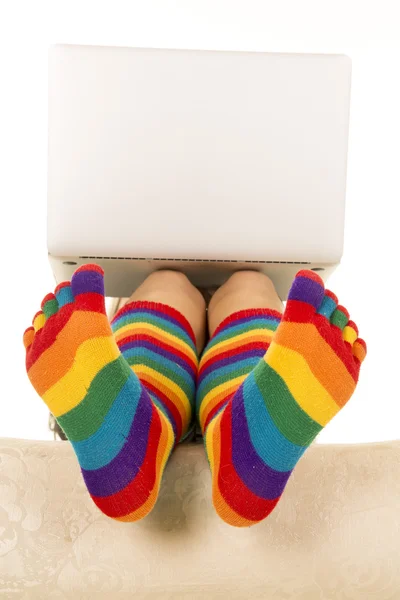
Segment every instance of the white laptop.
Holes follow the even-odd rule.
[[[344,55],[312,55],[75,46],[61,45],[50,48],[49,71],[48,251],[57,282],[69,278],[77,265],[95,261],[105,269],[107,295],[128,296],[151,271],[168,267],[186,272],[195,285],[207,287],[221,284],[233,270],[250,269],[263,271],[272,277],[282,298],[286,297],[292,278],[299,268],[313,268],[326,278],[340,261],[343,243],[351,61]]]

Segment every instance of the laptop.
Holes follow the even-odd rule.
[[[128,296],[154,269],[171,268],[184,271],[198,288],[219,285],[235,270],[250,269],[266,272],[273,280],[281,297],[285,298],[295,273],[301,268],[315,269],[325,280],[341,260],[343,246],[351,67],[351,60],[343,55],[313,55],[56,45],[49,52],[48,254],[57,281],[69,279],[76,266],[93,261],[105,268],[106,293],[111,296]]]

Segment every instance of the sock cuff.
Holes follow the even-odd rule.
[[[263,318],[274,321],[275,321],[278,325],[282,318],[282,313],[273,309],[265,308],[251,308],[247,309],[244,309],[233,313],[221,321],[215,330],[211,338],[212,339],[224,330],[229,328],[230,326],[234,326],[237,322],[242,320],[251,321],[252,319]]]
[[[112,319],[111,325],[115,340],[124,358],[135,373],[158,409],[172,426],[175,443],[179,442],[189,434],[193,413],[198,364],[198,355],[196,350],[194,333],[187,319],[175,308],[163,303],[146,301],[132,301],[123,306]]]
[[[114,332],[119,328],[119,320],[120,320],[136,312],[145,311],[157,315],[166,320],[172,322],[180,327],[189,337],[196,347],[196,338],[193,330],[189,322],[183,314],[175,308],[163,303],[147,301],[132,301],[124,305],[115,315],[111,321],[111,325]]]

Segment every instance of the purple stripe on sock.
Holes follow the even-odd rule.
[[[267,350],[267,343],[265,349],[254,349],[238,354],[234,356],[229,356],[215,362],[202,371],[199,379],[199,383],[208,375],[212,372],[216,370],[225,366],[229,366],[247,359],[254,358],[254,364],[248,368],[250,372],[253,368],[257,365],[259,361],[265,354]]]
[[[147,341],[142,340],[138,341],[131,341],[125,344],[117,344],[122,354],[127,351],[131,349],[136,349],[145,348],[179,365],[194,379],[196,374],[195,370],[185,361],[182,358],[171,352],[163,349],[158,346]]]
[[[130,315],[135,315],[141,313],[145,313],[151,316],[156,316],[165,320],[178,327],[191,339],[186,329],[180,322],[170,315],[164,312],[160,311],[156,309],[152,309],[140,307],[135,307],[121,314],[117,314],[112,321],[112,326],[117,325],[119,320],[129,316]]]
[[[325,290],[319,283],[307,277],[300,276],[295,278],[289,293],[288,300],[296,300],[309,303],[316,309],[318,309],[323,301]]]
[[[163,399],[159,398],[156,391],[152,390],[149,394],[151,397],[155,405],[159,408],[161,412],[165,414],[172,426],[174,434],[174,439],[177,440],[178,434],[177,425],[173,416],[171,412],[165,404]]]
[[[270,316],[263,314],[257,314],[259,315],[254,315],[242,317],[234,320],[230,322],[223,326],[221,330],[213,338],[213,340],[218,338],[219,335],[223,335],[225,332],[231,328],[241,324],[247,324],[252,321],[259,320],[264,320],[266,324],[266,328],[269,329],[271,324],[279,324],[281,319],[275,316],[270,315]],[[269,325],[267,328],[267,324]]]
[[[144,460],[147,448],[148,438],[152,415],[153,406],[147,391],[143,388],[132,425],[125,443],[117,456],[109,463],[100,469],[94,470],[82,470],[83,477],[90,494],[97,497],[104,497],[109,496],[118,492],[131,482],[137,474]]]
[[[256,452],[252,444],[249,433],[245,412],[243,396],[243,386],[240,386],[232,400],[232,458],[233,464],[237,473],[244,483],[253,493],[262,498],[267,499],[275,499],[281,495],[290,476],[293,471],[282,472],[274,470],[263,461]]]
[[[92,270],[84,270],[76,273],[72,276],[71,283],[71,288],[73,293],[75,297],[80,294],[85,293],[96,293],[104,295],[104,280],[102,275],[96,271]]]

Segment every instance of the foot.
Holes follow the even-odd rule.
[[[32,326],[25,331],[26,367],[31,383],[56,418],[75,450],[88,491],[96,504],[106,515],[122,521],[134,521],[143,517],[152,509],[157,497],[163,470],[174,443],[173,427],[162,412],[151,400],[150,396],[118,349],[105,312],[103,270],[95,265],[85,265],[76,270],[70,282],[58,285],[54,294],[47,294],[42,303],[42,310],[35,314]]]
[[[346,404],[354,392],[358,379],[361,364],[366,354],[366,343],[358,337],[358,330],[345,308],[337,304],[337,297],[325,289],[322,279],[312,271],[300,271],[293,282],[284,314],[266,353],[222,409],[209,423],[204,433],[205,443],[212,471],[214,505],[219,515],[228,523],[238,526],[249,526],[264,519],[277,504],[295,465],[319,432]]]

